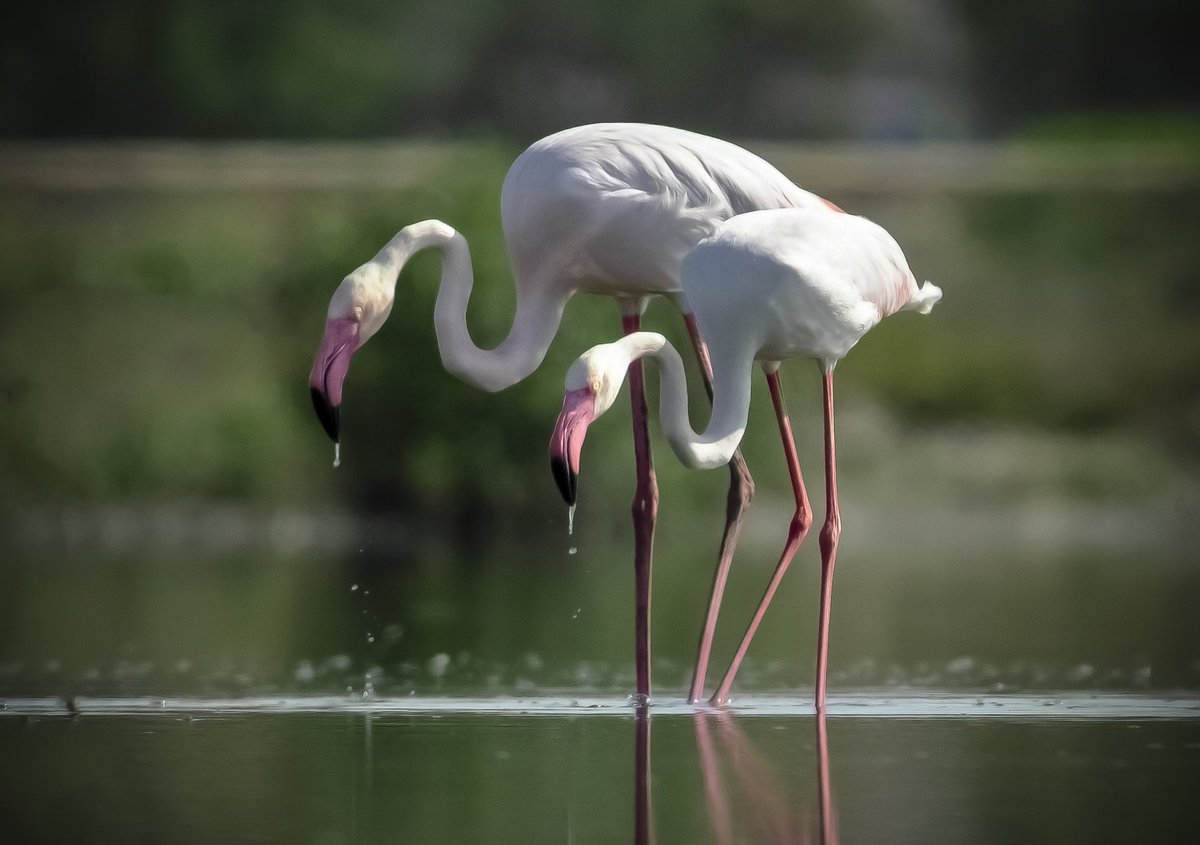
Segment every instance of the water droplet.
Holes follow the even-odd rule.
[[[573,620],[578,618],[581,612],[582,608],[577,608],[575,612],[573,613],[571,618],[573,619]]]
[[[573,535],[574,520],[576,508],[576,504],[571,504],[568,509],[568,535]]]
[[[577,552],[577,547],[573,546],[569,547],[568,552],[571,555],[575,555]]]
[[[336,468],[340,467],[340,443],[335,442],[335,455],[333,463],[333,467]]]
[[[375,641],[375,637],[373,635],[369,634],[368,634],[366,638],[368,643],[372,643]]]
[[[350,589],[353,592],[358,590],[358,584],[356,583],[352,585]]]
[[[296,681],[300,683],[309,683],[315,679],[316,675],[316,670],[310,660],[301,660],[297,665],[294,671],[293,675]]]
[[[445,674],[450,664],[451,660],[448,654],[443,653],[439,653],[430,658],[427,665],[430,673],[435,679],[441,679]]]

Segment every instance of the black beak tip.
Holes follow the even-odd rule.
[[[318,418],[327,434],[335,444],[339,442],[339,430],[340,406],[331,405],[322,391],[314,387],[311,391],[313,405]]]
[[[550,460],[551,470],[559,490],[566,503],[570,506],[575,505],[577,494],[577,475],[569,467],[565,460],[555,457]]]

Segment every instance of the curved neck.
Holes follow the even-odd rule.
[[[506,338],[495,349],[483,350],[473,342],[467,323],[467,310],[473,286],[473,267],[466,239],[451,227],[435,219],[405,226],[380,252],[376,259],[383,263],[393,287],[401,270],[413,254],[428,247],[438,248],[442,254],[442,272],[434,313],[435,329],[443,365],[447,371],[485,390],[499,391],[525,378],[540,365],[558,329],[569,292],[556,290],[535,290],[522,296],[519,285],[514,321]]]
[[[691,468],[710,469],[727,464],[740,443],[746,427],[750,404],[750,376],[753,369],[753,353],[710,346],[713,369],[713,407],[709,422],[703,433],[694,432],[689,419],[686,377],[682,360],[673,346],[660,335],[641,331],[616,342],[626,346],[631,361],[644,357],[653,357],[660,364],[660,420],[665,436],[682,463]]]

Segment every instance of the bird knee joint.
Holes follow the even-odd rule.
[[[799,532],[806,532],[810,529],[813,522],[813,518],[810,511],[803,509],[798,509],[793,516],[792,524],[794,529]]]
[[[736,476],[730,485],[727,501],[729,513],[739,514],[748,508],[754,496],[755,488],[753,481],[747,477],[743,477],[740,482]]]
[[[730,501],[738,500],[743,506],[748,505],[753,497],[756,489],[754,481],[745,463],[736,452],[734,458],[729,465],[730,469],[730,488],[729,497]]]
[[[756,491],[755,483],[751,477],[747,474],[741,477],[741,482],[737,487],[740,499],[744,506],[748,506],[751,502]]]
[[[820,533],[820,542],[823,547],[835,547],[838,543],[840,539],[841,527],[840,519],[832,519],[825,522]]]
[[[631,509],[634,519],[648,519],[652,520],[656,519],[658,507],[658,503],[657,496],[643,493],[640,491],[634,498]]]

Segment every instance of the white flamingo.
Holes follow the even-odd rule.
[[[344,382],[352,355],[383,325],[394,304],[398,275],[414,253],[432,247],[442,252],[442,276],[435,309],[435,327],[445,369],[486,390],[499,391],[525,378],[539,366],[556,334],[566,302],[578,291],[616,297],[625,334],[638,331],[647,298],[663,294],[679,304],[711,392],[710,369],[691,314],[680,299],[679,264],[686,253],[725,219],[751,210],[782,207],[835,208],[832,204],[796,186],[766,161],[735,145],[698,134],[660,126],[615,123],[576,127],[539,140],[517,158],[504,180],[501,198],[502,221],[515,282],[516,311],[510,333],[495,349],[483,350],[471,340],[466,314],[474,279],[467,241],[447,224],[432,219],[406,226],[374,258],[347,276],[331,298],[325,332],[309,379],[314,407],[329,436],[337,443]],[[649,578],[658,493],[651,460],[641,368],[635,364],[630,371],[638,481],[633,508],[635,543],[637,693],[649,695]],[[722,592],[745,510],[753,493],[753,482],[739,453],[734,455],[726,521],[690,699],[700,698]],[[564,497],[573,505],[575,490],[563,487]]]
[[[583,441],[588,425],[611,406],[631,363],[649,355],[662,367],[660,415],[665,436],[681,461],[689,467],[712,468],[728,462],[742,439],[749,412],[753,363],[758,360],[767,374],[785,450],[796,506],[784,551],[729,669],[713,697],[714,704],[726,701],[738,668],[779,583],[813,521],[777,376],[783,358],[815,358],[822,369],[827,515],[819,536],[822,562],[815,700],[818,711],[824,711],[829,617],[834,562],[841,529],[836,486],[832,373],[837,363],[862,336],[885,317],[902,309],[927,313],[941,297],[941,289],[927,281],[919,289],[898,244],[885,230],[862,217],[794,209],[751,212],[728,220],[689,253],[682,265],[683,292],[707,345],[713,368],[713,406],[709,424],[701,435],[689,423],[684,372],[678,353],[659,333],[639,332],[589,350],[572,365],[566,377],[564,402],[551,444],[551,460],[575,487]]]

